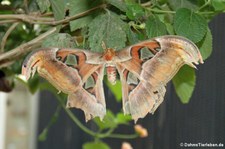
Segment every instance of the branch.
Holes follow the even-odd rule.
[[[24,9],[27,14],[28,12],[29,9],[28,8],[28,0],[23,0]]]
[[[13,23],[6,32],[2,39],[1,44],[1,46],[0,53],[4,52],[4,48],[8,37],[11,33],[16,27],[19,23],[20,22],[15,22],[17,23]]]
[[[82,17],[85,16],[91,12],[92,12],[100,8],[104,8],[108,5],[104,4],[101,4],[101,5],[94,7],[88,10],[77,14],[73,16],[67,17],[64,19],[55,21],[54,18],[45,17],[41,17],[29,15],[22,14],[16,15],[0,15],[0,19],[5,19],[16,20],[26,22],[32,24],[40,24],[51,25],[56,26],[60,24],[64,24],[70,22],[72,20],[74,20]]]
[[[4,21],[0,21],[0,26],[1,24],[12,23],[17,22],[17,20],[2,20]]]
[[[103,4],[92,8],[88,10],[73,16],[67,17],[65,19],[57,21],[56,21],[51,25],[57,25],[65,23],[68,23],[69,21],[77,19],[86,15],[93,11],[97,10],[95,9],[104,8],[102,9],[106,8],[107,5],[105,4]]]
[[[4,66],[8,66],[4,64],[6,64],[6,63],[10,64],[9,62],[15,61],[15,60],[24,55],[28,52],[32,50],[35,47],[39,46],[40,42],[41,41],[48,36],[52,34],[57,30],[55,26],[54,28],[52,28],[46,32],[42,34],[30,41],[21,45],[14,49],[0,55],[0,68]]]

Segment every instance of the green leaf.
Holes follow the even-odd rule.
[[[120,0],[106,0],[108,3],[114,6],[124,12],[128,9],[127,8],[125,4],[125,3]]]
[[[44,129],[38,137],[38,140],[42,142],[46,140],[48,135],[48,129]]]
[[[124,115],[124,113],[118,113],[116,116],[116,123],[119,124],[128,124],[128,122],[132,120],[132,119],[131,115]]]
[[[158,17],[154,17],[152,16],[147,20],[146,24],[146,28],[147,36],[150,38],[159,36],[167,34],[167,29],[164,23],[161,22]]]
[[[110,149],[110,148],[106,143],[100,142],[87,142],[89,143],[85,143],[82,147],[82,149]]]
[[[182,103],[188,103],[191,97],[195,87],[196,78],[195,74],[195,70],[192,68],[186,65],[184,66],[183,66],[175,76],[172,81],[175,88],[175,90]]]
[[[50,5],[50,4],[49,0],[38,0],[36,1],[39,7],[41,12],[43,13],[47,11],[49,9]]]
[[[134,3],[128,3],[127,5],[127,9],[126,14],[128,18],[132,20],[136,20],[143,16],[145,14],[144,11],[144,10],[141,5]]]
[[[74,40],[71,35],[70,35],[66,33],[57,33],[55,34],[54,34],[46,38],[47,39],[43,41],[42,46],[43,47],[51,47],[66,48],[75,48],[76,46],[76,42],[75,44]]]
[[[117,124],[115,120],[116,119],[115,116],[111,111],[107,110],[106,116],[104,118],[102,122],[97,116],[94,120],[95,124],[96,123],[100,130],[102,130],[110,128],[116,128],[117,126]]]
[[[92,2],[94,1],[86,0],[69,0],[69,15],[72,16],[73,16],[88,10],[94,7],[95,5],[96,7],[98,3],[95,2],[97,1]],[[82,28],[86,26],[88,26],[88,25],[93,19],[93,12],[92,15],[88,15],[74,20],[72,21],[70,21],[70,30],[73,31],[78,30],[76,29]]]
[[[204,38],[200,43],[200,52],[204,61],[206,59],[211,55],[212,51],[212,35],[210,30],[208,27],[207,32]]]
[[[58,20],[60,20],[64,18],[65,16],[65,5],[64,0],[50,0],[51,5],[55,19]]]
[[[23,61],[24,60],[20,59],[18,60],[10,66],[13,72],[19,74],[21,72],[21,68]]]
[[[51,5],[53,12],[55,20],[60,20],[64,19],[65,15],[65,5],[64,0],[50,0]],[[57,28],[58,32],[59,30],[61,27],[61,26],[60,24]]]
[[[174,35],[175,33],[174,29],[172,24],[168,23],[165,23],[167,30],[170,35]]]
[[[116,80],[116,84],[114,85],[111,84],[108,80],[107,78],[105,82],[106,84],[110,90],[114,95],[117,101],[120,102],[122,98],[122,94],[121,89],[122,91],[122,85],[120,80]]]
[[[189,38],[191,40],[196,43],[203,39],[207,31],[207,23],[205,19],[201,16],[195,13],[190,10],[185,8],[180,8],[182,9],[177,10],[174,18],[174,27],[176,34]]]
[[[169,5],[173,10],[177,10],[181,8],[187,8],[193,10],[197,10],[198,8],[197,3],[198,3],[197,1],[189,0],[168,0]]]
[[[40,79],[39,81],[39,76],[38,75],[34,75],[34,77],[32,77],[32,78],[28,80],[29,91],[33,94],[39,89]]]
[[[29,13],[34,12],[36,12],[40,10],[38,5],[36,1],[37,0],[30,0],[29,3],[28,7]],[[23,7],[24,7],[24,2],[21,7],[19,8]],[[18,8],[20,7],[16,7]]]
[[[225,0],[212,0],[211,2],[213,7],[215,11],[220,11],[225,10]]]
[[[125,47],[126,39],[126,30],[127,24],[122,21],[119,16],[113,13],[113,12],[108,11],[106,12],[108,13],[97,16],[90,24],[89,27],[89,38],[88,40],[90,44],[92,51],[102,52],[103,50],[102,46],[102,42],[104,42],[106,46],[106,47],[115,49],[116,50],[120,49],[124,47]]]
[[[139,41],[138,38],[137,34],[130,29],[130,27],[128,27],[127,32],[126,30],[128,40],[129,42],[129,44],[134,44],[138,42]]]

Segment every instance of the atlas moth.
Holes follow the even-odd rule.
[[[197,46],[192,42],[184,37],[171,35],[157,37],[135,44],[118,51],[107,47],[103,53],[97,53],[89,50],[61,48],[43,48],[30,53],[26,58],[22,66],[22,74],[25,75],[27,80],[37,72],[41,76],[47,80],[58,90],[68,94],[67,107],[74,107],[83,110],[87,121],[95,117],[99,117],[103,119],[106,113],[106,106],[103,85],[104,69],[106,69],[109,81],[113,84],[115,84],[117,71],[119,74],[122,86],[122,102],[124,114],[130,114],[135,121],[146,116],[149,113],[153,113],[163,101],[166,90],[165,86],[174,76],[183,65],[186,64],[194,68],[196,68],[195,64],[203,63],[202,57]],[[70,55],[75,56],[77,63],[71,66],[65,63],[66,60]],[[93,79],[94,83],[92,86],[86,87],[89,78]]]

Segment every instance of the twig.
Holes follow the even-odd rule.
[[[53,25],[57,25],[65,23],[67,23],[72,20],[77,19],[84,16],[97,9],[102,8],[106,8],[107,5],[105,4],[103,4],[92,8],[88,10],[73,16],[68,17],[62,20],[57,21],[53,22],[52,26]]]
[[[105,4],[104,4],[97,6],[90,9],[86,11],[80,13],[73,16],[67,17],[64,19],[56,21],[51,18],[40,17],[28,15],[23,14],[17,15],[0,15],[0,19],[8,19],[13,20],[13,19],[22,21],[32,24],[43,24],[57,26],[55,25],[64,24],[70,22],[72,20],[74,20],[84,16],[90,13],[91,12],[96,10],[100,8],[104,8],[108,5]]]
[[[4,52],[4,48],[8,37],[11,33],[16,27],[19,23],[20,22],[16,22],[12,24],[6,32],[3,37],[1,43],[1,48],[0,53]]]
[[[49,18],[39,17],[35,15],[18,14],[17,14],[14,14],[10,15],[0,15],[0,19],[7,19],[14,20],[12,19],[16,20],[20,21],[18,20],[32,24],[34,24],[36,20],[37,21],[54,21],[54,20],[53,18]]]
[[[202,5],[198,10],[198,12],[202,9],[204,8],[211,3],[211,0],[207,0],[207,2]]]
[[[53,16],[53,13],[51,12],[47,12],[41,15],[43,17],[49,16]]]
[[[0,26],[1,24],[12,23],[17,22],[17,20],[2,20],[4,21],[0,21]]]
[[[175,11],[165,10],[161,10],[150,8],[145,8],[148,10],[155,13],[164,13],[175,14],[176,12]]]
[[[149,2],[142,3],[141,6],[144,7],[148,7],[152,5],[151,1],[147,1]]]
[[[6,66],[5,63],[9,63],[10,61],[14,61],[21,56],[26,54],[28,52],[32,50],[35,45],[35,47],[39,44],[40,44],[39,42],[48,36],[52,34],[57,30],[55,26],[54,28],[52,28],[46,32],[42,34],[30,41],[21,45],[14,49],[0,55],[0,69],[2,66]]]
[[[28,0],[23,0],[24,9],[27,14],[29,10],[28,7]]]

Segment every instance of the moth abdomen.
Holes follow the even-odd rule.
[[[114,85],[116,84],[116,80],[117,72],[116,67],[113,65],[109,65],[107,66],[106,67],[107,78],[108,80],[112,85]]]

